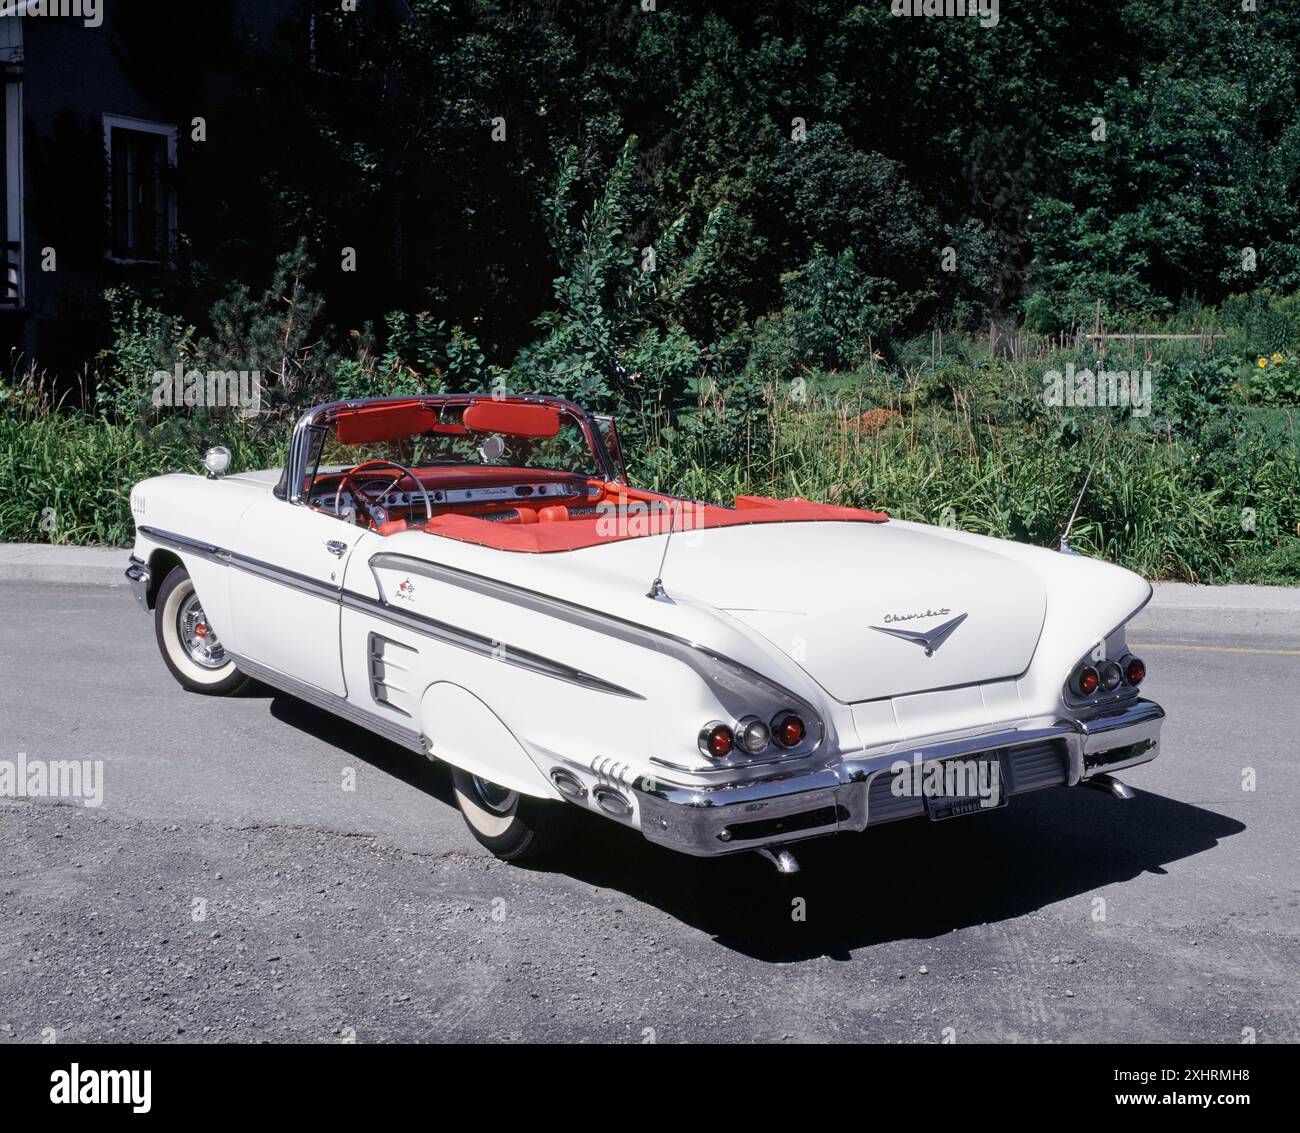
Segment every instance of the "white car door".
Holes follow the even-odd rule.
[[[353,523],[319,511],[271,497],[250,507],[239,522],[230,577],[230,606],[240,654],[337,696],[346,695],[340,652],[340,593],[347,561],[364,531]]]

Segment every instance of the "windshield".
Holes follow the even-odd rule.
[[[347,469],[368,460],[389,460],[414,469],[458,466],[553,472],[588,478],[604,478],[580,420],[568,410],[558,410],[558,428],[552,436],[526,436],[465,425],[463,418],[468,404],[454,405],[399,405],[376,407],[384,412],[362,423],[357,416],[341,415],[322,430],[312,453],[311,466],[317,474]]]

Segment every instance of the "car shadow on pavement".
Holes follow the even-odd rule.
[[[359,726],[289,695],[271,689],[259,682],[250,687],[248,696],[266,696],[270,701],[270,711],[273,718],[340,749],[383,772],[454,807],[455,803],[447,766],[424,757]]]
[[[1209,810],[1143,791],[1124,803],[1087,789],[1057,789],[1015,798],[1004,811],[935,823],[917,819],[793,845],[802,870],[784,877],[755,853],[710,860],[691,859],[646,844],[629,831],[600,829],[593,834],[600,846],[569,847],[550,864],[590,884],[612,888],[659,907],[742,954],[777,963],[825,957],[848,960],[851,950],[894,940],[934,937],[957,929],[1021,916],[1052,904],[1148,873],[1162,874],[1168,864],[1213,848],[1220,840],[1244,831],[1244,824]]]
[[[1087,789],[1055,789],[1017,797],[994,813],[936,823],[916,818],[868,830],[795,844],[800,873],[783,876],[755,853],[743,853],[715,859],[691,858],[645,842],[638,833],[592,814],[579,814],[574,839],[546,859],[516,868],[565,876],[654,906],[737,952],[767,961],[788,963],[824,957],[847,960],[852,950],[890,941],[934,937],[962,928],[1009,919],[1149,873],[1161,874],[1169,864],[1216,847],[1219,841],[1246,830],[1241,822],[1206,809],[1140,790],[1127,802]],[[250,694],[269,696],[271,715],[454,807],[447,768],[295,698],[260,687]]]

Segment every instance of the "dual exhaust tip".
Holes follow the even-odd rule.
[[[1119,779],[1109,774],[1098,774],[1082,780],[1079,785],[1103,791],[1120,800],[1130,800],[1135,797],[1133,790]]]

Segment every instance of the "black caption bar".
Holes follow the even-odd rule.
[[[358,1045],[300,1046],[11,1046],[4,1047],[4,1111],[11,1128],[20,1118],[79,1117],[94,1121],[110,1115],[132,1120],[243,1116],[371,1120],[394,1107],[436,1105],[439,1089],[452,1090],[476,1057],[498,1087],[491,1104],[555,1101],[556,1070],[568,1066],[562,1077],[596,1081],[605,1070],[618,1074],[626,1101],[642,1087],[654,1091],[656,1106],[693,1105],[687,1096],[663,1091],[662,1074],[680,1072],[699,1085],[700,1051],[670,1046],[584,1047],[580,1050],[497,1049],[469,1052],[438,1047]],[[899,1104],[932,1113],[950,1088],[961,1086],[948,1103],[973,1107],[1042,1104],[1041,1114],[1068,1113],[1073,1119],[1125,1110],[1177,1112],[1247,1110],[1294,1100],[1296,1048],[1292,1046],[1008,1046],[942,1045],[931,1048],[888,1046],[853,1051],[877,1089],[896,1086]],[[826,1071],[843,1063],[842,1053],[814,1047],[783,1046],[734,1049],[728,1062],[745,1065],[744,1084],[733,1082],[728,1105],[759,1104],[770,1089],[845,1092]]]

